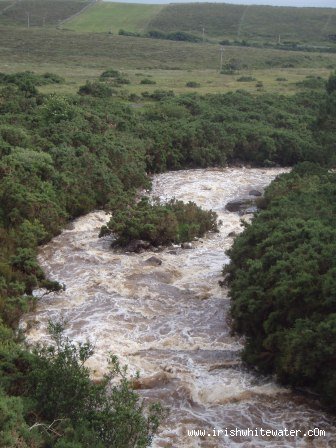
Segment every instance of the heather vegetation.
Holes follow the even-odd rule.
[[[74,95],[40,94],[39,87],[47,82],[59,83],[63,80],[48,74],[40,76],[27,72],[0,76],[0,339],[0,405],[4,419],[0,421],[0,429],[8,446],[74,448],[90,446],[146,446],[157,426],[161,411],[144,409],[123,375],[116,390],[109,395],[104,381],[101,387],[92,385],[83,363],[92,352],[90,345],[74,346],[58,332],[54,349],[39,348],[32,352],[22,348],[16,328],[21,315],[34,307],[33,289],[41,287],[49,291],[58,291],[62,286],[45,278],[36,258],[38,246],[58,234],[69,220],[98,207],[116,212],[109,226],[124,245],[130,238],[147,238],[154,244],[187,241],[215,228],[215,215],[201,210],[193,204],[170,203],[150,205],[147,200],[136,201],[136,190],[149,187],[149,173],[193,167],[224,166],[228,163],[246,163],[257,166],[293,165],[305,161],[326,166],[335,164],[335,75],[330,76],[326,90],[307,90],[291,97],[268,94],[252,95],[242,90],[220,95],[176,94],[168,90],[158,90],[142,97],[145,103],[141,109],[134,108],[123,85],[114,85],[114,80],[120,78],[119,70],[109,69],[97,80],[92,79]],[[266,195],[263,212],[238,240],[232,251],[232,263],[229,274],[232,290],[236,329],[248,335],[247,359],[258,363],[259,355],[269,350],[263,362],[266,371],[274,370],[286,382],[312,387],[315,377],[320,379],[316,391],[326,398],[334,389],[332,340],[317,356],[311,356],[309,366],[298,360],[307,358],[307,347],[329,338],[335,306],[333,296],[331,262],[334,240],[331,197],[335,175],[319,169],[299,169],[272,187]],[[283,248],[285,269],[277,285],[272,279],[272,254],[263,255],[269,241],[272,248]],[[280,311],[283,296],[288,298],[292,291],[294,304],[288,301],[286,318]],[[270,287],[274,284],[273,295],[268,295],[267,310],[257,308]],[[260,249],[256,257],[266,257],[248,265],[243,264]],[[307,312],[298,317],[298,309],[302,309],[302,300],[307,300]],[[78,396],[69,393],[69,385],[80,392]],[[295,350],[298,356],[296,364],[290,363]],[[313,280],[315,295],[307,292]],[[272,234],[268,225],[281,228]],[[305,260],[307,273],[299,271]],[[134,425],[130,427],[130,415],[135,416]],[[248,317],[250,302],[253,318]],[[241,269],[250,276],[240,276]],[[261,247],[253,245],[259,238]],[[322,286],[318,295],[315,285]],[[249,290],[247,280],[254,284]],[[128,442],[122,445],[120,437]],[[277,185],[281,191],[277,197]]]

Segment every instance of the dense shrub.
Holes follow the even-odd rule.
[[[198,36],[182,31],[178,31],[167,33],[160,31],[155,30],[151,30],[146,33],[145,37],[147,37],[155,39],[164,39],[176,41],[195,42],[200,42],[202,39]]]
[[[329,76],[326,86],[326,89],[329,94],[330,94],[335,91],[336,91],[336,73],[333,74]]]
[[[61,323],[49,324],[53,344],[48,346],[39,346],[33,349],[32,353],[9,352],[0,348],[0,373],[11,368],[12,374],[7,381],[0,381],[7,391],[12,391],[20,382],[21,394],[30,406],[30,412],[34,417],[35,423],[30,427],[35,430],[30,437],[23,415],[22,404],[18,398],[0,398],[0,409],[6,412],[1,416],[6,418],[6,430],[9,446],[35,447],[34,441],[44,440],[47,446],[75,446],[79,448],[90,446],[111,448],[148,447],[163,415],[163,409],[156,403],[147,406],[140,401],[140,397],[132,390],[131,378],[128,378],[126,369],[120,366],[116,357],[110,355],[108,372],[98,384],[90,380],[90,371],[84,364],[93,354],[93,346],[88,342],[76,345],[63,336],[63,327]],[[30,439],[32,444],[22,445]],[[17,446],[15,440],[23,442]],[[0,429],[3,422],[0,417]],[[36,433],[41,434],[37,438]]]
[[[196,88],[200,87],[200,84],[194,81],[190,81],[186,83],[186,87],[192,88]]]
[[[112,88],[104,83],[98,82],[93,82],[87,81],[86,84],[80,87],[78,93],[81,95],[91,95],[95,97],[98,97],[103,98],[112,96],[114,92]]]
[[[140,84],[147,85],[153,85],[157,83],[155,81],[148,78],[144,78],[146,79],[142,79],[140,82]]]
[[[282,382],[300,387],[307,387],[320,394],[324,402],[335,409],[336,375],[335,371],[336,345],[336,285],[335,281],[336,263],[336,238],[335,203],[332,198],[336,191],[336,175],[316,166],[303,164],[289,174],[283,175],[267,189],[262,205],[262,210],[235,241],[233,246],[228,253],[231,259],[231,264],[223,269],[230,287],[232,302],[231,311],[236,331],[246,336],[244,359],[264,372],[274,372]]]
[[[145,240],[156,246],[161,245],[191,241],[196,237],[200,237],[209,231],[216,231],[217,227],[216,220],[217,216],[214,212],[202,210],[194,203],[190,202],[186,204],[181,201],[172,200],[164,204],[156,203],[151,205],[148,198],[144,197],[136,204],[114,212],[113,216],[107,225],[102,228],[101,236],[111,233],[115,234],[117,238],[117,243],[123,246],[134,240]]]
[[[319,89],[324,90],[326,86],[326,84],[325,80],[320,77],[305,77],[307,78],[301,81],[297,82],[296,81],[296,85],[301,88],[310,89]]]
[[[105,81],[109,80],[109,82],[113,84],[111,85],[117,86],[125,84],[130,84],[130,80],[123,74],[117,70],[113,69],[109,69],[105,71],[100,75],[100,80]]]

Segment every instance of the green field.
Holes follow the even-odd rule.
[[[34,0],[6,1],[0,0],[0,24],[13,25],[24,25],[28,27],[28,14],[29,16],[29,26],[40,26],[38,27],[56,25],[68,18],[78,13],[84,8],[91,4],[93,0]]]
[[[290,41],[303,44],[332,45],[329,36],[335,33],[336,25],[336,8],[295,8],[291,7],[251,6],[211,3],[198,3],[157,5],[127,4],[103,2],[98,4],[71,20],[67,21],[67,28],[79,31],[96,32],[117,32],[121,29],[132,32],[142,33],[152,30],[158,30],[166,33],[180,31],[187,32],[201,36],[204,28],[205,38],[212,40],[217,39],[243,39],[266,43],[273,43]]]
[[[164,6],[160,5],[132,4],[128,3],[105,3],[99,2],[91,8],[73,19],[67,22],[66,28],[77,31],[100,32],[108,32],[117,33],[121,29],[133,32],[144,32],[152,18],[158,14]]]
[[[330,8],[298,8],[263,6],[250,6],[208,3],[188,4],[172,4],[165,8],[149,23],[148,28],[166,31],[174,31],[178,30],[201,34],[204,26],[206,37],[222,37],[246,39],[258,39],[266,41],[277,42],[279,37],[282,41],[287,40],[305,42],[328,42],[328,35],[336,31],[336,9]]]
[[[132,83],[126,87],[128,91],[139,94],[144,91],[152,91],[156,89],[171,89],[178,93],[194,91],[201,93],[214,93],[243,89],[253,92],[277,92],[290,95],[299,89],[295,83],[302,80],[307,76],[319,76],[327,78],[331,70],[336,68],[336,54],[328,54],[282,51],[278,50],[227,46],[224,53],[223,65],[232,61],[241,61],[243,66],[232,75],[219,73],[220,54],[218,46],[211,44],[197,44],[102,34],[73,32],[64,30],[43,29],[33,28],[29,30],[24,28],[1,27],[0,31],[1,35],[0,62],[2,72],[10,73],[19,71],[30,70],[39,73],[54,72],[66,78],[66,84],[43,86],[41,91],[56,91],[64,93],[75,93],[87,79],[96,79],[103,70],[112,67],[125,72]],[[185,86],[188,81],[196,81],[200,86],[194,90]],[[141,80],[148,77],[157,83],[152,85],[140,84]],[[241,76],[251,76],[256,80],[249,82],[238,82]],[[256,85],[258,81],[263,83],[261,88]]]

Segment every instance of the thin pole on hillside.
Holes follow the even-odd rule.
[[[220,72],[222,71],[223,61],[223,56],[225,48],[222,45],[220,48]]]
[[[30,26],[30,13],[28,12],[26,12],[27,16],[27,27],[29,30]]]
[[[205,40],[205,29],[203,26],[202,30],[202,34],[203,44]]]

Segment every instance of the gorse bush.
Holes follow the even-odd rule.
[[[153,85],[157,83],[155,81],[148,78],[144,78],[146,79],[142,79],[140,82],[140,84],[147,85]]]
[[[244,359],[264,372],[275,372],[282,382],[300,387],[306,387],[320,394],[325,403],[335,410],[336,376],[335,370],[336,344],[336,282],[334,273],[336,268],[336,239],[335,202],[331,200],[336,191],[336,174],[306,163],[299,166],[289,174],[283,175],[266,190],[261,211],[237,238],[228,253],[232,262],[224,269],[229,284],[232,301],[231,311],[236,331],[247,337],[244,353]]]
[[[148,198],[144,197],[136,204],[114,211],[113,216],[107,225],[102,228],[100,237],[113,232],[117,237],[117,243],[122,246],[127,244],[133,240],[145,240],[156,246],[161,245],[191,241],[196,237],[200,237],[209,231],[217,231],[217,215],[212,211],[205,211],[192,202],[186,204],[180,201],[174,199],[166,203],[162,204],[158,202],[151,204]]]
[[[123,74],[117,70],[113,69],[109,69],[105,71],[100,75],[100,80],[103,81],[109,81],[111,84],[116,86],[126,84],[130,84],[130,80]]]
[[[103,98],[110,97],[115,93],[114,91],[111,87],[104,83],[98,82],[91,82],[87,81],[86,84],[80,87],[78,93],[81,95],[91,95],[91,96]]]
[[[195,88],[196,88],[200,87],[200,83],[198,83],[194,81],[190,81],[186,83],[186,87]]]
[[[30,424],[35,433],[39,433],[38,442],[41,438],[49,446],[74,446],[81,448],[92,446],[104,448],[139,448],[149,446],[164,414],[163,409],[156,403],[146,406],[132,389],[126,368],[120,366],[115,356],[110,356],[108,372],[98,383],[91,382],[89,369],[84,364],[94,353],[93,346],[89,343],[75,344],[65,337],[62,323],[50,323],[49,328],[53,345],[35,347],[29,357],[25,356],[25,363],[21,378],[22,397],[30,403]],[[7,400],[7,407],[16,405],[18,413],[17,420],[13,422],[14,432],[22,431],[24,441],[28,432],[22,417],[20,422],[20,400]],[[15,357],[11,360],[7,358],[6,365],[1,359],[5,355],[0,351],[0,370],[7,369],[11,362],[15,363]],[[9,391],[13,384],[7,383],[6,387]],[[32,443],[26,446],[37,446]],[[0,397],[0,407],[2,402]]]
[[[256,81],[256,78],[255,78],[251,76],[243,76],[237,79],[238,82],[249,82]]]

